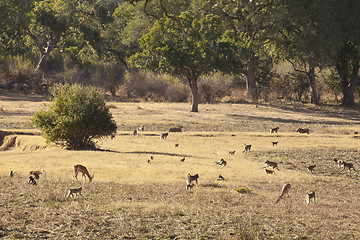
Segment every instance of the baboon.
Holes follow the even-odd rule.
[[[357,131],[355,131],[354,134],[356,135],[360,132]]]
[[[215,163],[215,164],[222,165],[224,168],[227,164],[227,162],[222,158],[220,161],[216,162]]]
[[[198,180],[199,176],[198,174],[193,175],[193,176],[189,173],[188,173],[186,181],[187,185],[193,184],[192,183],[193,181],[197,182],[195,183],[198,184]]]
[[[81,194],[82,190],[82,187],[80,187],[78,188],[68,189],[67,193],[65,197],[68,198],[70,195],[73,198],[77,196],[78,195],[82,196],[83,198],[84,199],[85,199],[83,195]]]
[[[154,159],[153,156],[150,156],[150,159],[147,160],[148,163],[150,163],[152,159],[153,160]]]
[[[226,179],[221,175],[219,175],[217,180],[220,181],[224,181]]]
[[[345,161],[339,160],[341,161],[338,161],[340,166],[342,170],[343,171],[346,167],[350,173],[352,168],[355,172],[356,170],[354,167],[353,163],[346,163]]]
[[[184,156],[183,158],[179,160],[182,162],[186,161],[185,160],[185,157]]]
[[[339,160],[337,158],[333,158],[333,162],[335,166],[340,167],[339,164]]]
[[[316,166],[317,165],[309,165],[311,166],[307,167],[308,171],[311,171],[309,172],[313,173],[314,169]]]
[[[235,154],[235,150],[233,151],[228,151],[229,155],[234,155]]]
[[[309,134],[309,129],[308,128],[302,129],[303,128],[299,128],[295,131],[297,132],[301,133],[299,134],[305,133]]]
[[[275,174],[275,171],[271,170],[265,168],[264,170],[266,174]]]
[[[80,173],[82,173],[82,178],[84,178],[85,176],[85,181],[87,176],[88,177],[90,183],[94,177],[94,173],[91,177],[86,167],[82,165],[78,164],[73,167],[74,169],[74,173],[73,178],[75,177],[78,181],[77,175]]]
[[[316,203],[315,196],[315,192],[313,191],[308,193],[307,192],[305,200],[307,205],[309,205],[311,202],[311,198],[315,204]]]
[[[286,193],[288,197],[290,200],[289,190],[290,192],[291,185],[288,183],[287,183],[282,187],[282,191],[281,194],[277,200],[276,201],[277,204],[281,199],[285,197],[285,195]]]
[[[182,127],[173,127],[175,128],[171,128],[170,127],[169,132],[182,132]]]
[[[281,170],[279,169],[278,168],[278,163],[276,162],[272,162],[267,160],[266,162],[265,160],[265,164],[264,168],[268,167],[272,167],[274,169]]]
[[[276,128],[270,128],[270,133],[272,134],[273,133],[277,133],[279,129],[279,127],[274,127]]]
[[[142,126],[137,129],[137,130],[143,132],[144,130],[144,126]]]
[[[272,144],[273,146],[277,146],[278,145],[278,141],[273,141]]]
[[[35,185],[37,185],[37,183],[33,176],[29,176],[28,180],[28,184]]]
[[[177,143],[176,142],[175,147],[178,147],[180,145]]]
[[[160,139],[163,140],[167,139],[168,135],[168,133],[161,133]]]
[[[251,148],[251,145],[249,145],[245,144],[244,146],[245,148],[243,152],[243,153],[248,152],[250,152]]]
[[[137,134],[137,130],[136,129],[134,130],[132,135],[135,137]]]
[[[148,159],[147,162],[150,163],[150,159]]]
[[[189,189],[191,191],[194,185],[193,183],[189,183],[191,184],[187,184],[186,187],[187,191]]]
[[[17,173],[12,171],[12,169],[10,173],[10,178],[15,177],[13,176]]]

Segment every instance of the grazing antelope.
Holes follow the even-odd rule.
[[[311,171],[309,172],[313,173],[314,169],[316,166],[317,165],[309,165],[311,166],[307,167],[308,171]]]
[[[168,135],[168,133],[161,133],[160,139],[163,140],[167,139]]]
[[[251,145],[249,145],[245,144],[244,147],[245,148],[243,152],[243,153],[248,152],[250,152],[251,148]]]
[[[186,161],[185,160],[185,157],[184,156],[183,158],[179,160],[182,162]]]
[[[135,129],[132,134],[133,137],[134,135],[134,138],[137,134],[137,130]]]
[[[228,164],[227,163],[223,158],[219,161],[217,162],[215,162],[215,164],[220,165],[224,167]]]
[[[308,193],[307,192],[305,200],[307,205],[309,205],[311,202],[311,198],[315,204],[316,203],[315,196],[315,192],[313,191]]]
[[[277,204],[281,199],[285,197],[285,195],[286,193],[288,197],[290,200],[289,190],[290,192],[291,185],[288,183],[287,183],[282,187],[282,191],[281,194],[277,200],[276,201]]]
[[[272,134],[273,133],[277,133],[279,129],[279,127],[274,127],[276,128],[270,128],[270,133]]]
[[[13,178],[16,173],[17,172],[13,172],[12,169],[10,173],[10,178]]]
[[[340,160],[339,162],[338,160],[339,164],[340,168],[341,166],[342,172],[346,167],[350,173],[352,168],[355,172],[356,170],[354,167],[353,163],[347,163],[344,161]]]
[[[266,174],[275,174],[275,171],[271,170],[265,168],[264,170]]]
[[[273,146],[277,146],[278,145],[278,141],[273,141],[272,144]]]
[[[234,155],[235,154],[235,150],[233,151],[228,151],[229,155]]]
[[[68,189],[67,193],[65,197],[66,198],[68,198],[70,196],[73,198],[78,196],[79,195],[83,197],[84,200],[86,198],[81,194],[82,190],[82,187],[80,187],[78,188]]]
[[[175,128],[171,128],[170,127],[169,132],[182,132],[182,128],[180,127],[173,127]]]
[[[274,169],[281,170],[279,169],[278,168],[278,163],[277,162],[267,161],[269,160],[265,161],[265,165],[264,168],[268,167],[272,167]]]
[[[82,173],[82,178],[86,177],[85,178],[85,181],[87,176],[89,180],[90,183],[94,177],[94,173],[91,177],[86,167],[82,165],[78,164],[73,167],[74,169],[74,173],[73,177],[75,177],[78,181],[77,175],[80,173]]]
[[[28,184],[34,185],[38,184],[37,183],[33,176],[29,176],[28,180]]]
[[[301,134],[305,133],[309,134],[309,129],[308,128],[302,129],[303,128],[299,128],[295,131],[298,132]]]
[[[221,175],[219,175],[217,180],[220,181],[224,181],[226,179]]]

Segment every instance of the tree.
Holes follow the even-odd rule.
[[[138,67],[185,77],[187,79],[192,95],[192,112],[198,112],[199,97],[198,80],[201,75],[207,74],[217,69],[222,71],[235,69],[234,64],[240,69],[241,66],[239,62],[232,58],[234,49],[227,38],[223,36],[222,21],[219,16],[208,14],[200,15],[190,11],[184,11],[178,16],[164,17],[156,21],[150,32],[142,37],[139,41],[142,51],[132,56],[131,60],[134,65]]]
[[[95,147],[94,139],[106,137],[115,135],[117,127],[107,106],[102,96],[98,90],[92,87],[88,87],[80,85],[68,85],[52,87],[51,92],[53,97],[51,106],[49,110],[41,110],[35,114],[32,120],[37,127],[41,129],[47,142],[54,142],[58,144],[64,145],[71,149],[87,148],[91,148]]]
[[[272,44],[269,40],[272,34],[278,30],[274,28],[274,21],[272,13],[273,9],[277,8],[277,1],[273,0],[249,1],[245,0],[241,1],[224,0],[226,1],[215,1],[213,8],[215,12],[221,14],[225,19],[224,21],[228,23],[227,28],[231,33],[229,35],[238,46],[238,51],[234,52],[243,64],[243,68],[239,69],[246,77],[247,95],[255,101],[258,97],[257,79],[261,71],[261,66],[265,67],[262,69],[271,69],[267,66],[273,62]]]

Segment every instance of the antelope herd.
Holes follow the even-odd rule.
[[[73,166],[74,173],[72,177],[79,181],[78,174],[82,174],[82,179],[88,179],[89,184],[93,179],[95,174],[91,175],[85,166],[78,164]],[[351,170],[357,171],[354,167],[353,163],[346,162],[342,160],[338,160],[336,157],[332,159],[334,166],[338,167],[342,171],[346,169],[351,173]],[[35,170],[29,172],[29,176],[26,184],[33,185],[38,185],[36,180],[40,180],[40,175],[46,173],[44,169],[41,173],[41,171]],[[266,174],[270,175],[274,175],[276,170],[280,171],[277,162],[267,160],[265,163],[264,170]],[[84,200],[85,198],[82,194],[83,187],[76,188],[69,188],[66,193],[65,198],[75,198],[81,196]],[[186,189],[191,191],[195,185],[194,186],[194,181],[198,185],[199,174],[191,175],[189,172],[186,178]],[[291,200],[289,194],[291,187],[291,183],[286,183],[282,188],[280,196],[277,199],[275,203],[277,203],[282,199],[286,197]],[[160,140],[166,140],[170,132],[182,132],[182,127],[177,128],[170,128],[168,132],[160,134]],[[305,201],[308,206],[311,202],[315,203],[315,190],[310,192],[306,193]],[[227,162],[222,158],[218,161],[214,163],[218,165],[223,167],[227,166]],[[141,126],[133,131],[132,135],[135,136],[140,132],[144,132],[144,126]],[[309,134],[309,129],[299,128],[295,131],[301,134]],[[250,152],[252,145],[250,144],[245,144],[244,147],[243,153],[247,153]],[[316,166],[318,165],[314,164],[307,167],[307,171],[313,174]],[[278,133],[279,127],[270,128],[270,134]],[[15,175],[17,173],[11,170],[10,174],[10,178],[13,178]],[[216,179],[219,181],[223,181],[226,179],[221,175]],[[278,141],[272,141],[272,146],[278,146]],[[234,150],[228,152],[229,155],[234,155],[236,151]],[[149,163],[154,159],[152,155],[147,161]],[[179,161],[184,162],[185,160],[185,156]],[[175,147],[177,147],[180,145],[176,142]]]

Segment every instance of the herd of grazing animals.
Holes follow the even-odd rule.
[[[83,178],[87,178],[90,183],[94,177],[94,175],[90,175],[89,172],[85,166],[78,164],[73,166],[74,172],[73,179],[75,178],[78,182],[78,174],[81,173]],[[347,162],[333,158],[333,164],[342,170],[348,169],[349,172],[353,171],[357,171],[352,163]],[[277,164],[279,163],[267,160],[265,163],[264,169],[265,173],[271,175],[275,174],[275,169],[280,171]],[[44,169],[43,172],[39,171],[30,171],[28,179],[27,184],[33,185],[37,185],[36,180],[39,180],[41,174],[45,173]],[[189,189],[191,191],[194,186],[193,182],[198,183],[199,174],[191,175],[189,172],[186,178],[186,189]],[[82,187],[77,188],[69,188],[66,193],[65,198],[71,197],[74,198],[80,195],[84,200],[85,198],[82,194]],[[291,188],[291,183],[286,183],[282,188],[280,196],[277,199],[275,203],[278,203],[281,199],[285,199],[286,195],[291,201],[290,197],[289,192]],[[315,190],[310,192],[306,193],[305,201],[308,206],[311,202],[311,199],[315,204]],[[170,128],[169,132],[161,133],[160,138],[162,140],[166,140],[170,132],[182,132],[182,128]],[[144,126],[142,126],[134,130],[132,135],[135,136],[140,132],[144,132]],[[227,162],[222,158],[221,160],[214,163],[223,167],[227,166]],[[245,144],[244,147],[243,153],[250,152],[252,145],[250,144]],[[313,173],[315,168],[318,165],[314,164],[307,167],[307,170],[311,173]],[[309,134],[309,129],[298,128],[296,132]],[[270,128],[270,134],[278,133],[279,127]],[[220,174],[217,181],[223,181],[226,179]],[[17,173],[11,170],[10,174],[10,178],[13,178],[15,175]],[[229,155],[235,155],[235,150],[231,151],[228,151]],[[272,141],[273,146],[277,146],[278,141]],[[152,155],[147,161],[149,163],[154,159]],[[185,156],[179,161],[184,162],[185,160]],[[179,146],[178,142],[175,147]],[[271,170],[266,168],[273,168]]]

